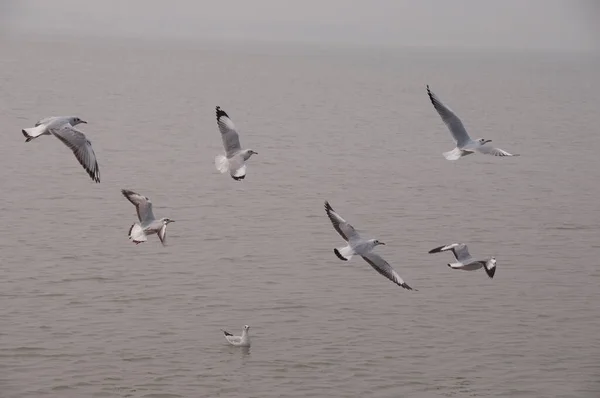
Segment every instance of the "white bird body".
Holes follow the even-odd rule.
[[[26,143],[42,135],[51,135],[50,129],[55,128],[59,128],[66,124],[74,126],[80,123],[87,123],[75,117],[69,116],[52,116],[54,117],[49,117],[39,120],[35,125],[35,127],[22,129],[22,133],[26,138]]]
[[[477,152],[501,157],[508,156],[520,156],[517,154],[511,154],[499,148],[492,147],[485,145],[492,141],[481,138],[475,140],[471,139],[459,117],[448,107],[442,103],[440,99],[427,87],[427,92],[432,104],[449,130],[456,144],[456,148],[450,151],[442,153],[447,160],[457,160],[463,157]]]
[[[249,333],[249,326],[245,325],[242,332],[241,336],[236,336],[224,330],[222,330],[226,339],[230,344],[235,346],[250,347],[251,343]]]
[[[74,127],[77,125],[86,122],[77,117],[71,116],[58,116],[45,118],[37,122],[34,128],[30,128],[22,129],[22,133],[26,138],[25,142],[29,142],[42,135],[53,135],[70,148],[79,162],[93,180],[98,183],[100,182],[100,173],[95,153],[92,147],[91,141],[87,138],[83,132]]]
[[[166,233],[167,225],[175,221],[168,218],[163,218],[156,220],[153,214],[152,207],[152,203],[149,198],[146,197],[130,190],[122,189],[121,192],[136,208],[138,216],[139,222],[135,222],[130,228],[128,235],[130,240],[137,244],[147,241],[147,235],[157,234],[162,244],[166,246]]]
[[[472,271],[484,268],[487,274],[490,278],[494,277],[496,270],[496,259],[492,257],[485,260],[476,260],[471,257],[466,244],[460,243],[454,243],[452,244],[438,247],[429,251],[430,254],[446,251],[452,251],[457,262],[453,263],[448,263],[448,266],[453,269],[457,269],[467,271]]]
[[[332,208],[326,200],[325,205],[325,210],[334,228],[348,244],[343,247],[334,249],[335,254],[341,261],[349,261],[353,255],[359,255],[379,273],[394,283],[408,290],[413,290],[385,260],[372,250],[377,246],[386,244],[375,239],[366,240],[361,238],[357,231]]]
[[[229,172],[232,178],[236,180],[241,180],[245,178],[247,166],[246,162],[252,155],[257,153],[251,149],[242,149],[239,139],[239,135],[234,124],[227,114],[217,105],[216,110],[217,124],[221,134],[224,147],[226,152],[225,155],[220,154],[215,157],[215,166],[218,171],[222,173]]]

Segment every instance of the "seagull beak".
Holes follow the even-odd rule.
[[[381,246],[382,245],[386,245],[387,244],[383,242],[379,242]]]
[[[87,121],[81,120],[81,122],[79,123],[87,124]]]
[[[486,143],[493,142],[491,141],[493,140],[490,139],[486,140],[485,144]]]

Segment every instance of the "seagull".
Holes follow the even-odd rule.
[[[517,154],[511,154],[501,149],[484,145],[493,140],[481,138],[473,141],[468,134],[462,122],[452,110],[444,105],[441,101],[430,89],[427,84],[427,93],[434,107],[450,131],[457,145],[454,150],[442,153],[447,160],[455,160],[473,153],[476,151],[480,153],[485,154],[502,157],[507,156],[520,156]]]
[[[248,331],[250,327],[246,324],[243,328],[242,335],[240,336],[236,336],[224,330],[222,330],[227,341],[232,345],[237,346],[250,347],[251,343]]]
[[[215,158],[215,165],[218,171],[222,173],[229,172],[231,176],[234,180],[241,180],[245,178],[246,172],[246,166],[245,162],[253,155],[258,153],[250,149],[246,149],[242,150],[240,145],[239,136],[234,124],[225,111],[221,110],[220,106],[216,106],[216,114],[217,122],[222,138],[223,144],[227,155],[217,155]]]
[[[437,247],[429,251],[430,254],[451,250],[453,252],[455,259],[459,262],[453,263],[448,263],[448,266],[453,269],[459,269],[467,271],[471,271],[479,269],[483,267],[490,278],[493,278],[496,270],[496,259],[492,257],[485,260],[474,260],[469,253],[467,245],[462,243],[454,243],[449,245]]]
[[[130,227],[128,234],[130,240],[137,244],[147,241],[147,235],[157,234],[162,244],[165,245],[166,241],[166,229],[168,224],[175,221],[168,218],[161,218],[160,220],[156,220],[153,214],[152,205],[150,199],[130,190],[122,189],[121,192],[136,208],[139,220]]]
[[[378,272],[396,284],[408,290],[413,290],[383,258],[371,251],[378,245],[385,245],[385,243],[375,239],[366,240],[361,238],[357,231],[350,224],[334,211],[328,201],[325,201],[325,210],[335,229],[349,245],[341,248],[334,248],[335,255],[342,261],[349,261],[357,253]]]
[[[74,127],[75,126],[82,123],[86,124],[88,123],[78,117],[70,116],[47,117],[37,122],[33,128],[22,129],[22,133],[26,138],[25,142],[29,142],[42,135],[53,135],[71,149],[77,159],[95,183],[100,183],[100,176],[99,169],[95,154],[91,143],[86,137],[84,133]]]

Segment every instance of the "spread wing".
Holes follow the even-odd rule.
[[[471,139],[466,130],[462,122],[452,110],[443,104],[439,98],[427,87],[427,93],[434,107],[451,133],[454,139],[459,147],[470,141]]]
[[[60,128],[52,129],[49,131],[67,146],[71,149],[77,159],[94,182],[100,183],[100,176],[99,169],[95,154],[90,141],[86,138],[85,134],[69,124],[64,124]]]
[[[155,220],[152,209],[152,203],[148,198],[130,190],[122,189],[121,191],[124,196],[136,207],[138,218],[141,223],[146,223]]]
[[[43,124],[47,124],[55,118],[56,117],[47,117],[38,121],[35,125],[35,127],[37,127]]]
[[[352,225],[351,225],[334,211],[328,201],[325,201],[325,208],[326,212],[336,231],[341,235],[343,239],[347,241],[360,239],[359,235]]]
[[[238,133],[235,128],[234,124],[227,114],[218,105],[216,108],[216,113],[217,123],[221,134],[224,147],[228,158],[232,157],[236,153],[241,150],[241,147],[239,139]]]
[[[398,274],[383,258],[376,254],[372,252],[362,256],[362,258],[373,267],[376,271],[390,280],[396,284],[408,290],[414,290],[409,286],[404,281]]]
[[[517,154],[511,154],[499,148],[484,145],[477,148],[475,149],[479,152],[483,154],[488,154],[490,155],[503,157],[506,156],[520,156]]]
[[[162,228],[159,230],[158,235],[160,240],[163,245],[166,245],[166,235],[167,225],[165,224],[163,224]]]
[[[452,244],[438,247],[433,249],[428,252],[431,253],[437,253],[445,251],[452,251],[453,254],[456,260],[464,264],[469,262],[471,260],[471,256],[469,252],[466,244],[460,243],[454,243]]]

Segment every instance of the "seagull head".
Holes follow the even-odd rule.
[[[483,145],[489,142],[492,142],[492,140],[481,138],[477,140],[480,145]]]
[[[243,154],[243,156],[244,160],[248,160],[253,154],[258,154],[258,153],[251,149],[246,149]]]
[[[170,223],[175,222],[175,221],[168,218],[163,218],[163,220],[162,220],[165,225],[166,225]]]
[[[374,243],[374,246],[383,245],[385,245],[385,243],[380,241],[376,239],[375,239],[373,243]]]
[[[69,123],[73,126],[75,126],[82,123],[85,124],[87,124],[87,122],[83,120],[78,117],[70,117],[69,119]]]
[[[244,329],[244,331],[248,331],[250,327],[248,325],[244,325],[243,331]]]

